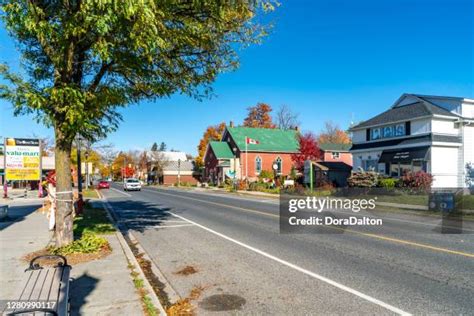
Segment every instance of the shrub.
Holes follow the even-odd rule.
[[[298,177],[296,168],[293,165],[290,172],[290,179],[294,180],[295,181],[296,181]]]
[[[418,192],[422,191],[426,192],[430,189],[433,181],[433,176],[430,174],[423,171],[419,171],[417,172],[408,172],[403,175],[400,179],[401,186],[404,188],[408,188],[412,191],[416,191]]]
[[[258,191],[263,192],[271,187],[271,183],[255,182],[251,182],[249,186],[249,190],[254,191]]]
[[[379,179],[378,184],[378,186],[388,190],[393,189],[397,186],[398,182],[398,180],[393,178],[386,178],[382,179]]]
[[[348,186],[351,187],[361,187],[366,188],[375,187],[378,183],[379,178],[381,177],[378,173],[370,171],[369,172],[361,171],[363,172],[358,172],[352,173],[352,174],[347,180]]]
[[[259,175],[258,177],[260,181],[263,181],[263,179],[270,179],[270,180],[274,178],[274,173],[272,171],[266,170],[262,170]]]
[[[474,189],[474,163],[469,162],[469,163],[466,164],[466,183],[469,188]]]
[[[247,182],[244,180],[239,180],[237,181],[237,185],[236,185],[238,190],[246,190],[247,188]]]
[[[179,183],[177,181],[176,183],[175,181],[174,186],[189,187],[192,187],[193,185],[189,182],[184,181]]]
[[[84,233],[80,239],[75,240],[71,243],[65,246],[57,248],[51,248],[50,250],[52,254],[66,255],[70,254],[79,253],[96,253],[105,248],[109,248],[108,240],[104,238],[92,233]]]

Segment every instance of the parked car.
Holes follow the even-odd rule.
[[[105,180],[101,180],[100,182],[99,180],[98,186],[97,184],[98,189],[110,189],[110,184],[109,182]]]
[[[135,190],[136,190],[140,191],[142,186],[140,181],[138,179],[130,178],[129,178],[124,181],[124,186],[123,184],[124,191]]]

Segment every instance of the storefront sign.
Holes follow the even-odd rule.
[[[41,162],[40,145],[38,139],[7,138],[5,142],[5,168],[6,180],[40,180],[41,170]]]

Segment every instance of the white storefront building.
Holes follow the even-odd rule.
[[[374,170],[393,177],[398,177],[407,171],[417,171],[422,170],[434,175],[433,188],[458,188],[467,187],[466,176],[468,172],[467,166],[474,161],[474,100],[456,97],[429,96],[412,94],[403,94],[390,109],[370,119],[351,127],[353,145],[350,151],[353,155],[353,170]]]

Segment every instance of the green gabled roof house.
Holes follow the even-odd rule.
[[[293,166],[291,155],[298,152],[298,129],[293,129],[289,130],[245,127],[234,127],[232,123],[224,131],[221,141],[211,141],[208,145],[204,158],[204,180],[214,183],[220,183],[227,178],[232,179],[247,179],[254,182],[258,177],[261,171],[266,170],[271,171],[284,176],[289,174]]]

